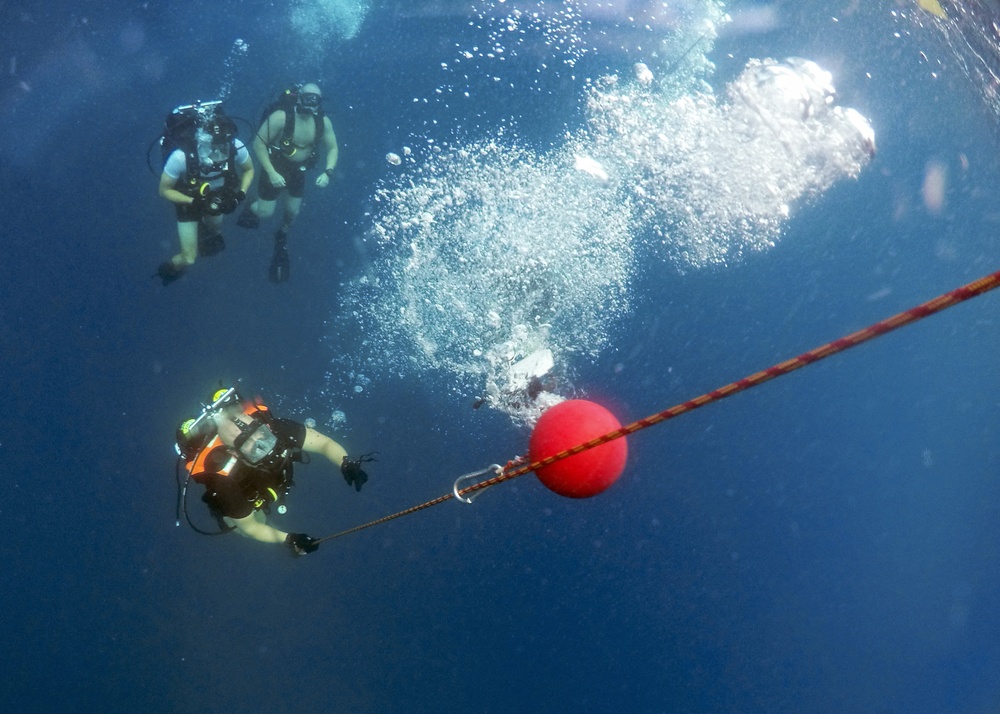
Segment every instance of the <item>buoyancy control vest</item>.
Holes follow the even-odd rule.
[[[293,484],[293,462],[302,460],[301,450],[276,422],[266,405],[251,402],[243,407],[243,413],[252,421],[243,431],[244,440],[262,425],[267,425],[276,438],[273,447],[266,455],[253,463],[248,463],[238,455],[242,442],[239,437],[233,447],[225,445],[216,433],[186,464],[191,479],[210,488],[222,479],[234,479],[238,482],[227,486],[241,489],[254,510],[268,510],[272,504],[279,503],[279,508],[288,490]],[[206,491],[205,502],[214,509],[212,499]]]
[[[236,158],[237,150],[235,144],[237,129],[235,121],[224,113],[219,101],[182,106],[173,109],[165,118],[161,141],[161,157],[164,164],[175,150],[181,150],[185,157],[185,174],[179,178],[175,188],[185,194],[193,197],[207,193],[213,183],[218,184],[220,180],[222,185],[215,188],[233,189],[240,183],[236,170]],[[200,156],[197,135],[200,127],[212,138],[213,143],[226,145],[221,160],[212,161]]]

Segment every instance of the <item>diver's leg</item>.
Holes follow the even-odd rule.
[[[224,215],[203,216],[204,229],[198,236],[197,246],[199,255],[203,257],[208,257],[216,255],[222,251],[225,247],[225,243],[221,231]]]
[[[203,219],[205,224],[206,229],[209,234],[214,234],[221,233],[221,228],[224,216],[222,215],[216,215],[214,216],[207,216]]]
[[[198,252],[198,230],[199,222],[195,220],[178,220],[177,228],[181,251],[170,259],[159,266],[154,276],[160,278],[165,287],[180,278],[184,273],[187,267],[195,262]]]
[[[289,195],[286,198],[282,223],[280,231],[287,234],[288,230],[299,214],[302,203],[302,198]]]
[[[269,218],[274,212],[277,198],[282,190],[273,185],[265,172],[261,177],[257,189],[257,199],[251,203],[247,204],[238,218],[237,223],[241,228],[252,229],[259,228],[260,220]]]
[[[198,250],[198,221],[185,221],[177,223],[178,235],[180,244],[181,252],[172,257],[171,262],[177,267],[181,269],[193,264],[197,258]]]
[[[276,200],[266,200],[262,198],[258,198],[250,207],[254,214],[256,214],[259,218],[264,219],[270,218],[274,213],[276,205]]]

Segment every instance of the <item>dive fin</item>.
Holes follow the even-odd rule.
[[[167,286],[178,279],[185,273],[184,269],[177,266],[171,261],[166,261],[159,266],[153,277],[160,277],[163,286]]]
[[[285,242],[281,240],[276,243],[269,269],[269,281],[276,283],[285,282],[289,276],[290,265],[288,252],[285,246]]]
[[[199,232],[198,241],[198,252],[200,257],[209,257],[219,254],[225,247],[225,243],[221,233],[215,233],[211,235],[204,235]]]
[[[245,229],[258,229],[260,222],[260,218],[247,206],[241,213],[238,218],[237,221],[238,226]]]

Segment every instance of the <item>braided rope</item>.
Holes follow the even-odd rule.
[[[583,443],[534,462],[519,459],[509,462],[499,475],[457,491],[457,495],[464,496],[545,467],[566,458],[676,417],[751,388],[851,348],[983,294],[1000,286],[1000,271],[997,271],[867,327],[687,401],[633,422]],[[320,539],[320,543],[381,524],[439,504],[454,498],[455,494],[450,493],[404,510]]]

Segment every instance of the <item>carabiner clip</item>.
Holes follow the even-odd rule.
[[[501,474],[504,468],[497,464],[492,464],[482,470],[461,476],[456,479],[453,485],[453,494],[456,499],[467,504],[472,504],[475,497],[477,497],[485,488],[478,490],[468,497],[463,497],[460,493],[461,489],[460,484],[464,481],[472,479],[479,479],[488,475],[497,476]]]

